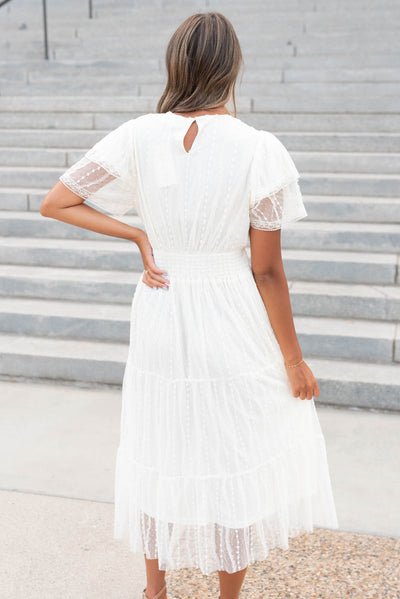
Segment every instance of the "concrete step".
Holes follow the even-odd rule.
[[[251,112],[245,105],[242,110],[238,110],[238,118],[257,128],[271,131],[281,135],[285,132],[296,132],[297,134],[317,132],[323,133],[328,132],[368,133],[372,131],[391,134],[395,132],[400,132],[400,114],[352,114],[337,114],[332,106],[327,112],[315,113],[306,111],[302,113],[297,105],[290,113],[286,110],[280,113],[278,109],[268,111],[264,109],[260,112]],[[85,104],[86,112],[78,111],[74,113],[66,111],[34,111],[30,112],[22,111],[0,111],[0,129],[4,130],[27,129],[31,131],[45,131],[49,136],[50,143],[55,131],[68,129],[73,130],[79,129],[83,135],[102,136],[103,130],[107,132],[121,124],[129,118],[134,118],[146,112],[155,112],[156,99],[152,97],[147,99],[138,97],[143,105],[143,112],[112,112],[98,111],[88,112],[90,106],[89,102]],[[57,99],[54,95],[50,100],[51,104]],[[28,99],[34,100],[40,98],[32,96]],[[0,101],[5,98],[0,96]],[[87,145],[92,145],[90,140]]]
[[[307,110],[306,106],[296,106],[291,110],[284,107],[286,98],[282,97],[282,109],[280,113],[277,104],[273,110],[268,110],[267,106],[260,106],[260,112],[245,110],[238,112],[238,117],[250,125],[259,129],[264,129],[276,132],[294,132],[301,133],[320,132],[324,133],[328,131],[335,133],[351,132],[356,133],[370,132],[390,134],[400,131],[400,113],[390,114],[391,106],[387,105],[387,114],[372,114],[356,113],[349,110],[347,114],[341,114],[331,106],[326,112],[322,108],[317,112]],[[93,113],[93,125],[95,129],[111,130],[126,121],[126,115],[111,113]],[[53,123],[53,114],[46,122]],[[25,121],[33,123],[36,119],[32,116],[31,121]],[[153,104],[150,113],[155,111]],[[140,114],[134,113],[132,119]],[[43,125],[42,128],[49,127],[49,125]],[[340,99],[337,106],[341,106]],[[76,127],[86,128],[80,125]]]
[[[7,380],[66,381],[77,383],[86,386],[121,385],[129,349],[127,344],[115,343],[104,343],[97,341],[79,341],[68,339],[50,339],[46,337],[38,337],[7,334],[0,334],[0,378]],[[400,406],[400,364],[365,363],[357,361],[310,358],[304,355],[317,380],[320,390],[320,396],[327,399],[323,403],[377,409],[399,410]]]
[[[154,58],[163,55],[167,42],[167,37],[155,47],[135,45],[124,40],[108,40],[108,44],[102,47],[98,44],[94,45],[80,40],[69,43],[59,43],[53,39],[50,48],[50,55],[53,60],[61,61],[100,60],[124,60],[127,56],[131,58],[138,57]],[[352,60],[358,61],[370,40],[366,39],[349,45],[345,44],[335,47],[333,53],[320,43],[315,48],[303,42],[295,44],[292,40],[293,36],[283,35],[287,39],[286,44],[266,44],[262,38],[257,37],[258,45],[254,47],[250,43],[242,44],[242,50],[248,58],[258,57],[265,50],[263,62],[267,59],[269,64],[273,59],[280,60],[301,57],[310,62],[314,57],[327,56],[328,60],[338,58],[341,64],[352,64]],[[36,40],[28,44],[22,42],[9,42],[2,47],[2,55],[14,62],[18,56],[23,62],[35,57],[38,61],[43,59],[42,36],[38,36]],[[372,56],[396,56],[397,50],[388,40],[383,44],[370,44],[370,52]],[[382,65],[391,65],[392,61],[386,62],[382,60]]]
[[[316,377],[320,391],[320,396],[324,398],[324,404],[343,406],[351,406],[371,409],[400,410],[400,364],[373,364],[347,360],[320,359],[312,357],[306,361]]]
[[[46,299],[59,299],[86,302],[91,302],[95,301],[104,303],[111,302],[115,304],[130,304],[141,273],[135,271],[97,270],[74,268],[56,268],[36,266],[6,265],[0,265],[0,296],[27,297]]]
[[[399,49],[396,27],[396,18],[399,12],[395,11],[364,13],[353,11],[347,19],[337,19],[338,15],[334,13],[327,18],[326,14],[315,11],[300,15],[290,11],[285,13],[272,11],[265,14],[261,6],[257,11],[258,18],[254,20],[254,13],[227,9],[226,16],[235,14],[235,26],[243,48],[260,52],[260,48],[268,50],[268,42],[275,41],[275,44],[286,44],[288,38],[292,45],[309,53],[325,52],[329,54],[342,53],[348,54],[354,49],[360,49],[362,42],[369,43],[372,52],[393,53]],[[112,41],[129,47],[134,39],[145,48],[151,47],[150,42],[153,41],[153,48],[158,49],[163,46],[178,23],[184,18],[181,12],[163,10],[161,18],[141,22],[139,10],[134,15],[127,13],[122,18],[110,17],[93,19],[73,17],[68,20],[53,20],[49,26],[50,40],[57,47],[68,47],[68,41],[78,47],[81,41],[83,47],[93,47],[100,50],[109,47],[112,52]],[[29,27],[22,29],[16,26],[21,24],[10,20],[3,43],[8,43],[10,49],[17,49],[23,42],[34,43],[42,33],[40,18],[30,21]],[[323,45],[324,37],[331,38],[332,46]],[[378,35],[378,26],[386,32],[384,39]],[[149,41],[149,34],[157,31],[159,36]],[[187,15],[191,14],[189,7],[185,6]],[[309,18],[313,18],[313,23],[306,23]],[[258,38],[259,46],[254,43]],[[65,35],[65,40],[60,38]],[[388,42],[393,42],[391,47]]]
[[[23,62],[19,64],[0,64],[0,76],[3,81],[29,83],[27,84],[70,82],[83,79],[93,80],[95,86],[98,79],[106,78],[110,82],[123,80],[141,83],[165,83],[165,77],[164,66],[159,59],[148,58],[141,61],[137,59],[131,62],[114,61],[114,64],[105,62],[77,63],[52,63],[40,65],[36,63],[27,65]],[[398,68],[385,67],[339,68],[303,68],[299,67],[291,68],[265,67],[261,70],[253,65],[244,73],[241,85],[253,84],[262,81],[289,83],[321,82],[334,83],[343,83],[396,82],[400,80],[400,74]]]
[[[400,198],[370,197],[335,196],[323,196],[302,194],[307,211],[307,220],[327,221],[384,223],[395,224],[400,222]],[[48,190],[44,189],[39,192],[20,189],[0,188],[0,210],[22,210],[39,211],[42,200]],[[137,214],[133,209],[132,214]]]
[[[39,167],[62,167],[67,168],[68,164],[68,156],[69,152],[63,149],[48,148],[44,147],[40,148],[24,147],[10,147],[5,145],[0,147],[0,167],[16,166]],[[71,152],[72,155],[82,154],[84,150],[76,150]],[[6,143],[2,139],[1,144]]]
[[[337,21],[335,13],[331,18],[317,11],[300,16],[292,12],[262,15],[263,10],[257,11],[257,21],[251,12],[239,14],[228,9],[225,15],[234,14],[235,26],[243,49],[259,53],[265,49],[269,54],[277,46],[292,46],[298,50],[298,55],[309,54],[340,54],[361,53],[362,44],[368,44],[372,53],[391,54],[399,50],[396,27],[397,12],[363,14],[352,12],[355,18]],[[163,16],[159,18],[156,26],[154,17],[152,22],[141,23],[139,12],[134,16],[128,14],[123,18],[84,19],[77,17],[69,23],[53,21],[49,28],[50,46],[56,48],[90,48],[98,50],[103,57],[105,48],[110,50],[110,58],[114,58],[113,43],[117,43],[117,48],[133,46],[133,41],[137,41],[139,48],[153,49],[154,53],[164,47],[177,24],[184,18],[182,14],[163,11]],[[11,21],[8,27],[9,31],[3,39],[5,49],[17,51],[23,49],[23,41],[29,47],[41,39],[42,31],[40,19],[29,23],[30,27],[24,29],[18,28]],[[307,24],[308,15],[316,20],[313,24]],[[385,36],[379,35],[378,27],[385,32]],[[187,16],[191,13],[187,6],[185,12]],[[157,30],[158,36],[151,36]],[[87,59],[86,51],[82,56]],[[326,37],[332,44],[326,43]],[[366,17],[366,23],[361,17]]]
[[[400,153],[390,152],[386,153],[358,152],[299,151],[288,148],[300,172],[318,173],[327,171],[338,174],[343,173],[363,173],[399,174],[400,170]],[[84,151],[90,148],[67,149],[24,147],[14,147],[0,146],[0,167],[17,167],[21,166],[34,167],[53,167],[66,168],[81,158]]]
[[[390,224],[310,221],[306,218],[293,223],[282,230],[282,247],[290,249],[363,251],[385,253],[396,253],[400,245],[400,224]],[[103,239],[110,237],[96,232],[80,228],[54,219],[43,217],[40,213],[28,212],[0,211],[0,235],[15,237],[81,239]],[[119,219],[129,225],[145,229],[144,225],[138,216],[132,215],[126,215]],[[111,238],[120,244],[127,240]]]
[[[0,236],[7,236],[52,237],[60,238],[58,237],[73,239],[104,239],[105,236],[96,232],[73,226],[55,219],[44,217],[39,212],[28,212],[0,211]],[[136,227],[143,228],[142,222],[138,216],[134,215],[115,218]],[[126,240],[113,237],[113,239],[121,243],[126,242]]]
[[[307,317],[294,316],[294,321],[300,344],[305,355],[321,358],[347,359],[368,362],[393,363],[400,355],[400,334],[397,323],[385,323],[374,320],[355,320],[330,317],[320,318],[311,316]]]
[[[323,131],[317,133],[307,132],[287,132],[275,130],[275,133],[290,152],[341,152],[345,158],[347,153],[352,152],[362,153],[368,155],[372,153],[376,154],[388,152],[399,152],[400,146],[400,135],[396,133],[376,133],[366,132],[346,133]]]
[[[125,113],[125,120],[133,113],[140,113],[155,110],[158,99],[158,95],[138,96],[134,94],[122,96],[88,94],[84,96],[65,95],[59,96],[54,93],[30,97],[6,95],[0,97],[0,112],[26,112],[30,113],[43,112],[49,116],[53,113],[69,113],[72,105],[75,113],[102,113],[113,114]],[[285,94],[283,98],[281,93],[275,95],[270,92],[267,96],[258,96],[254,98],[250,96],[238,95],[237,102],[238,112],[247,113],[261,113],[270,112],[271,108],[267,106],[268,100],[275,103],[277,107],[274,112],[279,113],[288,111],[285,107],[291,98],[287,93],[295,87],[281,86],[277,89],[285,89]],[[344,115],[350,111],[362,117],[366,113],[379,113],[381,108],[376,102],[376,93],[370,98],[363,96],[352,96],[347,99],[343,96],[342,92],[336,97],[332,95],[331,110],[321,111],[340,115]],[[313,113],[313,103],[320,99],[318,95],[312,98],[301,98],[299,93],[299,97],[295,99],[299,107],[292,106],[294,113]],[[382,100],[385,107],[383,112],[393,112],[399,115],[400,111],[396,102],[389,97]],[[376,133],[375,120],[371,120],[369,130]],[[321,100],[325,102],[330,99],[322,96]],[[319,115],[322,121],[326,115]],[[347,130],[339,128],[338,132]]]
[[[351,152],[307,151],[300,151],[294,150],[291,153],[297,167],[300,172],[316,173],[333,173],[339,175],[343,173],[352,174],[380,174],[384,175],[389,174],[397,175],[400,171],[400,153],[394,153]],[[60,159],[65,158],[60,154]],[[0,151],[0,161],[2,156]],[[72,156],[77,155],[72,152]],[[39,156],[37,161],[40,162]]]
[[[333,88],[334,84],[317,86],[316,84],[311,85],[303,84],[282,84],[281,92],[276,88],[276,94],[263,95],[252,89],[253,105],[253,112],[260,113],[272,112],[307,113],[350,113],[354,114],[367,113],[399,113],[398,103],[392,94],[397,94],[395,88],[388,88],[388,93],[373,84],[354,84],[346,87],[346,93],[344,93],[344,85]],[[144,86],[141,86],[142,94],[145,94]],[[370,128],[378,132],[379,129]],[[151,94],[149,89],[146,93]]]
[[[281,134],[285,132],[295,132],[300,135],[304,133],[308,134],[313,132],[324,133],[328,131],[332,133],[367,133],[371,132],[390,134],[400,131],[400,113],[377,114],[354,113],[342,114],[338,113],[335,107],[331,106],[328,111],[310,112],[303,106],[304,113],[296,105],[291,112],[285,110],[280,113],[278,107],[269,111],[264,109],[260,112],[251,111],[244,105],[243,109],[238,109],[238,118],[255,127]],[[93,114],[94,128],[110,130],[116,127],[126,120],[127,116],[121,113],[110,112],[100,112]],[[40,119],[40,113],[32,113],[31,120],[25,119],[25,127],[30,127],[29,123],[35,123],[36,115]],[[60,115],[52,114],[43,122],[52,123],[60,119]],[[76,115],[79,117],[78,126],[84,129],[85,122],[81,113]],[[24,118],[23,113],[16,113],[13,118],[17,119],[15,123]],[[149,100],[150,105],[149,112],[155,112],[155,103]],[[0,111],[0,123],[3,123],[2,115]],[[136,112],[132,117],[140,115]],[[42,128],[50,126],[45,124]],[[1,125],[5,127],[12,125]]]
[[[110,342],[128,343],[130,327],[130,305],[122,305],[44,300],[28,298],[7,298],[0,298],[0,332],[23,335],[44,336],[51,338],[86,340],[98,340]],[[296,317],[295,324],[301,346],[306,355],[327,358],[344,358],[375,362],[389,363],[394,361],[396,342],[400,343],[400,337],[396,340],[396,324],[369,320],[353,320],[334,318]]]
[[[14,264],[46,267],[92,269],[126,271],[142,271],[143,265],[140,252],[136,244],[125,240],[121,241],[110,237],[110,240],[94,240],[39,238],[7,237],[0,237],[0,264]],[[386,257],[387,260],[386,266],[392,263],[395,256],[387,257],[383,255],[383,261],[378,261],[380,269]],[[386,278],[390,278],[388,272]]]
[[[81,302],[57,300],[48,300],[28,298],[0,298],[0,331],[4,333],[14,333],[22,335],[45,336],[51,338],[58,338],[82,340],[100,340],[110,342],[129,343],[130,305],[124,304]]]
[[[355,152],[365,154],[398,153],[400,149],[400,133],[343,133],[324,131],[319,133],[274,131],[290,152],[316,152],[343,153]],[[66,129],[51,130],[47,129],[29,129],[23,128],[9,129],[5,128],[0,130],[0,137],[2,146],[17,151],[22,148],[29,153],[31,147],[35,152],[39,149],[53,149],[57,151],[87,150],[109,132],[109,129],[100,130]],[[126,120],[131,117],[127,115]]]
[[[245,122],[260,129],[266,129],[281,135],[285,132],[294,132],[299,135],[316,132],[324,134],[328,131],[335,134],[358,133],[367,133],[371,132],[387,134],[392,134],[400,130],[400,113],[385,114],[379,113],[375,114],[357,113],[339,114],[332,105],[328,111],[312,113],[304,107],[302,113],[298,105],[291,111],[284,110],[280,113],[277,107],[273,110],[267,111],[265,109],[260,112],[250,111],[244,106],[242,110],[238,110],[238,117]],[[93,115],[95,127],[109,130],[121,124],[125,119],[114,113],[99,113]]]
[[[351,6],[343,0],[338,0],[334,4],[312,0],[287,0],[281,5],[271,0],[248,0],[245,5],[241,0],[184,0],[137,0],[133,3],[129,0],[121,0],[116,4],[105,3],[94,5],[94,19],[103,16],[119,16],[124,17],[128,14],[137,15],[144,20],[154,15],[154,8],[162,9],[164,6],[167,17],[170,12],[174,15],[179,14],[185,5],[216,8],[224,10],[230,7],[239,15],[248,15],[250,9],[280,14],[285,13],[288,9],[292,12],[300,15],[314,11],[329,16],[337,16],[337,11],[345,9],[349,11],[349,15],[357,14],[362,9],[368,14],[383,11],[398,10],[398,4],[393,0],[352,0]],[[10,4],[3,10],[8,10],[10,20],[15,15],[25,15],[26,13],[34,18],[38,19],[37,11],[33,10],[35,5],[28,0],[20,4]],[[87,8],[76,0],[70,0],[69,5],[74,10],[66,16],[60,5],[55,5],[54,10],[56,15],[63,16],[67,19],[75,15],[75,10],[81,15],[87,15]],[[22,7],[26,7],[27,11],[22,11]]]
[[[399,243],[400,226],[395,224],[357,223],[342,222],[338,223],[307,221],[307,216],[306,219],[294,223],[282,231],[283,243],[285,247],[308,249],[337,249],[358,251],[370,248],[374,251],[386,252],[398,247]],[[50,237],[76,239],[99,239],[108,237],[95,232],[72,226],[57,220],[43,217],[40,213],[32,212],[25,212],[3,211],[0,215],[0,233],[5,236],[11,236]],[[120,219],[133,226],[144,228],[142,222],[138,216],[132,215],[126,215]],[[117,239],[119,243],[126,241]]]
[[[49,188],[35,189],[24,187],[2,187],[0,190],[0,211],[6,210],[17,211],[30,211],[37,212],[40,210],[40,206]]]
[[[396,224],[400,222],[400,198],[342,196],[326,195],[308,195],[303,193],[303,198],[307,211],[307,221],[359,222]],[[0,211],[27,211],[38,212],[42,201],[48,189],[34,190],[27,188],[0,188]],[[136,214],[136,210],[132,209],[132,214]]]
[[[366,67],[364,68],[341,68],[319,69],[314,67],[306,69],[302,68],[290,69],[289,68],[283,69],[282,81],[287,83],[298,82],[358,82],[362,83],[373,82],[398,81],[400,77],[399,70],[385,67],[377,68]],[[255,75],[260,78],[259,73],[255,72]],[[253,71],[252,76],[250,80],[253,78]]]
[[[365,319],[369,319],[373,316],[374,320],[390,321],[394,322],[400,320],[400,286],[387,286],[311,281],[292,281],[289,285],[293,310],[295,315]]]
[[[300,281],[333,282],[340,283],[386,285],[400,284],[400,276],[398,267],[399,256],[394,254],[336,251],[325,250],[321,251],[290,249],[282,248],[282,254],[285,271],[287,278],[292,281]]]
[[[331,195],[336,194],[339,196],[359,196],[374,197],[378,196],[389,197],[400,197],[400,174],[386,174],[380,175],[377,173],[366,174],[362,173],[342,173],[324,172],[314,173],[303,171],[301,173],[301,184],[303,193],[310,195]]]
[[[400,174],[358,173],[344,173],[322,172],[315,173],[301,170],[303,193],[313,195],[354,195],[358,196],[363,195],[370,197],[374,196],[395,197],[400,197]],[[15,187],[50,188],[56,183],[59,176],[64,172],[66,168],[54,167],[42,167],[28,166],[24,168],[17,166],[0,166],[0,187]],[[76,156],[82,156],[82,150]]]
[[[70,149],[75,149],[79,148],[83,150],[88,149],[109,132],[109,130],[98,130],[64,129],[53,130],[45,129],[31,129],[18,128],[14,129],[4,129],[0,130],[0,138],[3,146],[13,149],[22,147],[26,149],[33,148],[36,150],[40,148],[62,150]],[[383,138],[385,140],[386,134]]]
[[[338,112],[398,112],[397,98],[400,92],[400,82],[360,82],[356,83],[346,82],[307,82],[303,83],[287,82],[263,82],[253,83],[244,80],[237,85],[238,94],[255,98],[256,112],[260,105],[268,106],[268,110],[277,110],[282,97],[285,101],[286,111],[302,110],[306,112],[325,111],[329,112],[330,108],[341,103],[344,107]],[[13,95],[53,95],[80,94],[89,95],[96,90],[106,95],[117,95],[160,96],[164,90],[165,82],[151,83],[138,83],[134,76],[108,77],[106,88],[101,78],[95,81],[91,79],[63,79],[59,82],[53,80],[30,83],[18,81],[8,81],[0,82],[0,91],[2,96]],[[261,102],[260,97],[265,98]]]
[[[52,380],[84,383],[96,386],[104,384],[121,385],[128,353],[128,344],[68,339],[53,339],[45,337],[5,334],[0,334],[0,377],[7,380],[21,377],[25,380]]]
[[[2,237],[0,241],[0,263],[59,268],[72,268],[129,271],[142,270],[143,266],[141,256],[136,244],[110,240],[87,240],[17,237]],[[400,276],[398,272],[398,256],[394,254],[336,251],[322,251],[287,249],[283,248],[282,253],[286,275],[290,280],[327,281],[335,282],[368,283],[383,285],[400,284]],[[250,259],[250,249],[249,244],[246,249]]]
[[[0,266],[1,296],[26,297],[41,299],[58,299],[87,302],[95,301],[106,303],[111,301],[117,304],[130,303],[141,273],[136,271],[98,270],[75,268],[64,268],[5,264]],[[292,307],[294,314],[301,316],[312,316],[367,319],[373,315],[375,320],[388,321],[395,321],[400,319],[400,286],[353,284],[331,282],[289,280]]]
[[[348,70],[350,65],[355,72],[365,69],[393,69],[400,66],[400,54],[391,54],[373,53],[372,49],[366,54],[349,55],[343,54],[305,55],[301,56],[293,55],[293,48],[288,47],[292,50],[291,55],[284,54],[272,56],[261,52],[257,53],[252,52],[251,63],[247,67],[245,76],[249,76],[255,71],[265,69],[295,70],[299,69],[306,70]],[[20,53],[11,55],[7,43],[0,43],[0,48],[4,49],[3,55],[7,60],[0,60],[0,68],[9,69],[13,67],[18,70],[32,71],[38,69],[56,70],[57,68],[74,67],[78,64],[84,67],[109,66],[109,60],[98,60],[98,56],[90,60],[81,54],[74,60],[65,60],[59,61],[54,59],[47,64],[43,59],[42,55],[36,57],[31,53],[26,52],[22,44]],[[125,52],[118,58],[113,60],[113,65],[117,68],[129,68],[140,72],[147,60],[153,63],[157,58],[151,57],[147,58],[143,57],[136,58]],[[158,57],[160,70],[164,68],[163,60]],[[35,37],[36,43],[41,39],[40,35]]]
[[[308,213],[307,220],[338,222],[358,222],[381,223],[395,224],[400,222],[400,198],[368,197],[348,197],[308,195],[302,196]]]
[[[396,71],[396,67],[400,66],[400,55],[391,53],[387,54],[379,53],[375,54],[370,51],[366,54],[353,55],[350,63],[349,56],[340,54],[305,56],[268,56],[261,51],[257,54],[252,53],[251,63],[247,64],[245,76],[252,77],[254,73],[262,74],[263,70],[276,69],[290,71],[294,70],[313,71],[324,73],[328,71],[336,71],[353,72],[356,78],[359,71],[370,70],[376,70],[373,76],[374,81],[381,71],[383,75],[386,70]],[[145,72],[150,66],[153,72],[158,68],[163,73],[164,65],[162,57],[154,58],[135,58],[125,54],[120,60],[93,60],[80,56],[79,61],[61,61],[53,60],[47,62],[29,57],[25,60],[17,56],[15,61],[11,62],[8,55],[6,60],[0,59],[0,72],[20,71],[27,72],[39,71],[49,73],[76,69],[78,73],[82,70],[89,69],[109,70],[114,69],[135,71],[139,73]]]

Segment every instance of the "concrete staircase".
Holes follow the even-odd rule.
[[[49,6],[50,61],[43,61],[41,15],[36,2],[23,0],[0,7],[0,353],[0,378],[48,380],[83,385],[121,385],[128,350],[130,302],[143,265],[135,244],[83,230],[39,215],[40,202],[62,173],[101,137],[127,119],[154,110],[165,83],[164,52],[170,34],[184,17],[198,10],[220,10],[232,20],[242,43],[246,67],[238,92],[238,117],[254,126],[275,132],[289,150],[298,168],[308,217],[282,232],[283,257],[290,288],[296,328],[304,354],[319,382],[322,403],[400,410],[400,104],[400,40],[397,29],[400,7],[392,0],[337,0],[334,4],[317,0],[186,2],[119,2],[117,9],[109,2],[94,2],[94,19],[87,19],[87,4],[75,1]],[[143,226],[134,212],[122,218],[126,222]]]

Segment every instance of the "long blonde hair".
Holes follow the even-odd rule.
[[[225,104],[231,95],[234,108],[234,116],[236,116],[235,85],[243,60],[239,40],[231,23],[225,16],[218,12],[196,13],[186,19],[175,31],[169,41],[166,52],[166,63],[168,78],[166,87],[157,104],[157,112],[161,113],[170,111],[181,112],[189,112],[197,110],[209,110]]]

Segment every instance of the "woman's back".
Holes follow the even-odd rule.
[[[142,218],[153,247],[174,250],[215,252],[244,247],[248,232],[248,175],[256,131],[239,120],[228,114],[210,114],[189,118],[169,112],[164,114],[148,114],[138,118],[134,124],[137,173],[141,192],[138,198],[137,210]],[[184,138],[193,121],[197,123],[198,131],[189,152],[184,149]]]
[[[307,216],[298,184],[299,174],[287,150],[275,135],[267,131],[258,130],[229,114],[206,114],[194,117],[187,117],[170,112],[150,113],[126,121],[103,138],[61,176],[60,180],[73,191],[114,215],[122,215],[134,207],[141,218],[153,249],[212,253],[244,248],[247,244],[250,223],[254,228],[271,230],[281,228],[290,222]],[[185,150],[184,139],[194,120],[199,128],[189,151]]]

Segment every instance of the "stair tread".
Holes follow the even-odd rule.
[[[13,264],[0,264],[0,276],[18,278],[47,278],[55,280],[59,279],[105,282],[135,283],[139,280],[142,271],[133,270],[127,271],[114,269],[108,270],[59,267],[37,266]],[[336,296],[345,295],[356,297],[400,299],[400,286],[392,285],[376,285],[361,283],[342,283],[326,281],[290,281],[290,293],[304,293],[327,294]]]
[[[400,363],[384,364],[386,363],[373,363],[345,360],[332,359],[308,358],[307,362],[317,378],[321,378],[346,382],[372,383],[387,386],[387,385],[400,387]]]
[[[0,352],[9,355],[19,354],[24,355],[38,355],[61,358],[71,358],[79,360],[95,360],[125,363],[128,356],[128,344],[113,342],[90,341],[16,335],[0,333]],[[334,359],[305,358],[317,379],[323,379],[352,382],[379,384],[385,386],[400,386],[400,363],[376,363]]]
[[[333,231],[337,230],[351,232],[359,232],[364,233],[368,232],[375,233],[400,233],[400,223],[386,223],[356,222],[347,221],[333,222],[317,220],[311,220],[306,217],[295,222],[290,223],[288,228],[300,231],[304,230],[315,229],[319,231]],[[0,212],[0,220],[11,220],[15,219],[36,222],[41,222],[46,218],[38,212],[4,210]],[[138,215],[131,215],[125,214],[122,218],[131,223],[143,223]]]
[[[110,237],[110,240],[97,239],[47,238],[23,237],[11,237],[0,237],[0,247],[43,248],[59,249],[72,250],[70,249],[89,251],[107,251],[140,254],[139,249],[135,243],[123,243],[119,240],[114,239]],[[364,252],[337,250],[324,250],[323,252],[315,250],[281,248],[283,257],[292,259],[332,261],[385,264],[397,264],[397,253]],[[247,248],[248,254],[250,249],[248,244]]]
[[[86,302],[29,298],[0,297],[0,314],[17,314],[40,315],[46,317],[54,316],[82,318],[94,320],[115,320],[130,321],[130,304],[125,304]],[[372,338],[393,338],[396,331],[396,323],[359,319],[346,319],[330,317],[294,316],[295,325],[298,332],[304,334],[322,334],[327,335]]]
[[[345,283],[318,281],[293,281],[290,285],[290,293],[303,293],[326,294],[335,296],[344,295],[355,297],[360,297],[386,299],[396,299],[400,300],[400,286],[392,285],[381,285],[358,283]]]
[[[39,353],[43,355],[60,358],[69,358],[97,360],[105,360],[115,362],[120,362],[127,359],[127,354],[128,344],[124,343],[80,340],[21,335],[0,333],[0,352],[4,354],[15,354],[30,355]]]
[[[358,150],[326,150],[306,149],[302,150],[294,149],[289,152],[294,156],[302,157],[309,156],[313,158],[318,157],[345,157],[346,159],[350,156],[359,157],[366,157],[370,158],[379,157],[393,157],[400,158],[400,152],[392,151],[372,151],[362,152]],[[4,146],[0,145],[0,151],[10,152],[13,151],[23,152],[29,154],[33,152],[54,153],[58,153],[79,152],[83,153],[90,149],[90,146],[84,148],[77,146],[50,146],[52,147],[17,145],[8,145]],[[32,165],[32,168],[40,168],[53,169],[68,168],[64,165],[50,166]],[[21,168],[21,165],[7,165],[1,164],[0,168]],[[353,175],[366,174],[355,172],[349,173],[345,171],[343,173],[334,171],[336,175],[349,174]],[[318,174],[323,171],[312,171],[312,174]],[[393,173],[384,173],[391,176]],[[399,175],[395,174],[396,178]],[[372,173],[366,173],[369,175]]]
[[[132,270],[132,271],[91,269],[86,269],[59,267],[20,265],[12,265],[0,265],[0,276],[17,278],[21,278],[63,280],[98,282],[123,283],[131,284],[137,283],[141,275],[141,272]]]
[[[9,297],[5,297],[0,297],[0,312],[4,314],[21,314],[51,316],[58,316],[82,318],[109,320],[129,320],[131,307],[130,304],[123,304],[74,301],[51,299]]]

